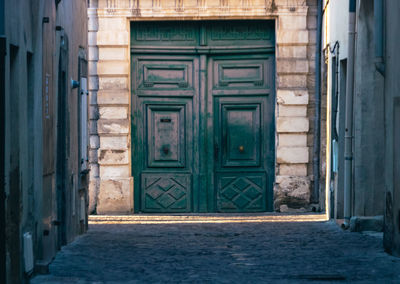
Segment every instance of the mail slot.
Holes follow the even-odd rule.
[[[160,122],[165,123],[170,123],[171,121],[171,119],[169,118],[162,118],[161,117]]]

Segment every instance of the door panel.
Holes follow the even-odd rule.
[[[222,130],[220,140],[222,159],[222,167],[260,166],[260,136],[261,132],[260,125],[260,104],[249,105],[247,104],[222,104],[219,106],[221,114],[221,121],[217,128]]]
[[[198,141],[193,137],[198,135],[198,126],[194,127],[194,121],[198,121],[197,101],[193,99],[198,97],[198,79],[193,75],[195,66],[198,66],[198,57],[188,56],[135,55],[132,60],[133,64],[133,80],[132,84],[134,96],[132,102],[133,114],[132,123],[133,145],[132,149],[133,165],[133,174],[135,182],[135,212],[189,212],[193,210],[193,200],[197,195],[198,165],[192,162],[198,155]]]
[[[137,121],[141,134],[136,141],[139,142],[135,151],[142,160],[138,162],[137,168],[140,175],[136,177],[140,183],[137,188],[140,188],[140,210],[144,212],[191,212],[192,196],[193,195],[192,176],[196,169],[193,165],[194,148],[193,129],[193,112],[192,99],[188,98],[153,98],[145,97],[139,99],[138,114],[143,113],[143,115],[138,115]]]
[[[162,61],[156,60],[139,60],[139,70],[142,71],[138,73],[139,77],[139,84],[138,88],[141,89],[153,88],[170,89],[175,89],[193,87],[193,61],[182,61],[166,60]]]
[[[272,209],[272,192],[274,173],[274,98],[272,94],[273,77],[272,66],[272,55],[243,55],[215,56],[210,59],[209,65],[210,79],[209,90],[211,106],[213,110],[213,127],[208,130],[214,133],[214,168],[209,186],[214,189],[210,195],[214,196],[216,211],[221,212],[258,212]]]
[[[215,57],[213,61],[213,90],[222,90],[226,91],[231,90],[241,90],[264,89],[271,89],[271,82],[267,79],[271,76],[272,70],[271,62],[272,56],[248,55],[244,55],[242,56],[236,56],[236,58],[222,57]]]
[[[185,167],[186,139],[185,105],[146,105],[147,113],[147,130],[146,137],[147,135],[148,159],[148,167]]]
[[[266,199],[266,192],[265,188],[266,182],[266,177],[265,173],[230,173],[228,174],[219,174],[217,177],[217,205],[218,211],[225,212],[255,212],[266,211],[267,204]]]
[[[268,96],[262,97],[237,96],[233,97],[216,97],[214,100],[215,108],[215,122],[214,126],[215,136],[215,165],[217,210],[221,212],[244,212],[265,211],[267,207],[267,191],[269,184],[267,177],[268,167],[267,159],[273,159],[273,157],[269,157],[265,149],[270,143],[267,135],[269,127],[265,118],[267,111],[267,106]]]
[[[142,186],[142,205],[141,207],[143,212],[191,212],[191,174],[185,174],[175,173],[161,174],[149,173],[147,174],[142,174],[142,178],[141,182]]]

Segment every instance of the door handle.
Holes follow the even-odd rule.
[[[169,151],[169,147],[167,146],[163,146],[162,150],[165,155],[168,155]]]
[[[238,148],[239,152],[242,153],[244,152],[244,146],[240,145]]]

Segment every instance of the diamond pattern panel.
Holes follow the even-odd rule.
[[[180,175],[166,174],[161,176],[159,175],[148,174],[142,176],[142,210],[148,212],[185,212],[190,210],[190,177],[187,175]]]
[[[264,184],[265,186],[265,177],[262,175],[258,176],[225,176],[219,177],[218,186],[218,195],[217,199],[218,207],[218,211],[223,212],[241,212],[264,211],[266,206],[265,193]]]

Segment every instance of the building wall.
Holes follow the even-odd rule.
[[[354,109],[354,202],[353,216],[368,216],[383,215],[384,201],[383,187],[384,181],[383,169],[384,143],[384,114],[383,77],[376,71],[375,62],[375,52],[374,9],[374,0],[360,1],[357,11],[357,30],[355,72]]]
[[[314,69],[316,14],[316,1],[279,0],[271,1],[235,1],[160,1],[136,0],[132,1],[92,0],[88,9],[89,21],[90,118],[90,157],[91,171],[89,212],[98,214],[113,213],[130,213],[133,208],[133,184],[131,172],[130,85],[130,20],[157,20],[180,19],[196,20],[219,19],[276,19],[276,86],[277,90],[276,121],[276,162],[275,209],[280,211],[281,205],[297,208],[308,206],[310,198],[310,180],[312,176],[312,168],[310,162],[313,129],[310,129],[310,119],[314,113],[313,102],[309,97],[314,94]]]
[[[61,1],[57,7],[54,0],[37,0],[29,1],[5,1],[5,31],[7,51],[5,69],[5,171],[6,211],[6,235],[7,283],[25,283],[32,271],[26,273],[24,243],[23,238],[24,234],[31,234],[34,263],[40,268],[51,260],[61,245],[72,240],[76,235],[85,231],[86,213],[78,210],[82,204],[86,207],[87,176],[81,174],[78,156],[78,106],[78,91],[69,87],[70,78],[78,78],[78,56],[84,57],[87,52],[87,30],[86,1]],[[68,141],[68,157],[63,161],[67,166],[67,175],[73,177],[69,187],[65,189],[65,199],[57,202],[57,138],[57,128],[58,106],[57,102],[59,86],[58,72],[61,32],[69,35],[69,56],[67,60],[67,82],[65,90],[70,100],[66,108],[69,114]],[[65,217],[61,218],[59,208],[65,206]],[[61,235],[61,227],[65,228]]]
[[[327,93],[327,105],[328,109],[326,114],[327,134],[327,144],[326,161],[326,170],[327,174],[326,185],[331,193],[326,200],[329,204],[331,217],[341,219],[343,219],[344,187],[344,125],[345,118],[346,78],[348,43],[348,30],[349,12],[348,14],[349,0],[344,1],[324,1],[325,12],[324,15],[324,50],[327,71],[325,77],[327,84],[326,95]],[[333,106],[336,102],[338,112],[335,120]],[[333,133],[336,129],[338,136],[334,137]]]
[[[400,20],[398,16],[400,12],[400,3],[397,1],[385,1],[385,70],[385,139],[385,177],[386,197],[384,243],[386,251],[395,255],[400,256],[400,226],[399,222],[400,202],[400,154],[399,150],[400,140],[400,82],[398,78],[400,66],[400,59],[398,55],[398,48],[400,41],[398,28],[400,24]]]
[[[376,32],[374,28],[374,1],[356,1],[356,31],[354,69],[353,124],[353,158],[351,212],[353,217],[364,216],[382,216],[384,211],[384,182],[385,150],[383,146],[385,141],[384,117],[385,113],[384,102],[384,78],[377,70],[375,63],[375,40]],[[326,11],[326,45],[332,49],[335,43],[339,42],[339,57],[336,51],[332,53],[326,47],[326,54],[329,67],[328,78],[328,104],[330,111],[328,115],[328,151],[327,160],[329,176],[327,183],[333,193],[330,204],[333,208],[332,217],[339,219],[343,219],[344,161],[344,124],[346,107],[345,103],[346,91],[346,75],[341,73],[347,70],[346,64],[343,60],[347,59],[348,47],[348,32],[349,0],[345,5],[340,1],[329,1]],[[336,120],[331,124],[335,114],[334,105],[335,95],[338,95],[337,101],[338,111]],[[334,145],[334,125],[336,125],[339,135],[338,145]],[[338,74],[335,75],[336,69],[334,65],[334,59],[339,59],[337,67]],[[337,86],[335,80],[339,81]]]

